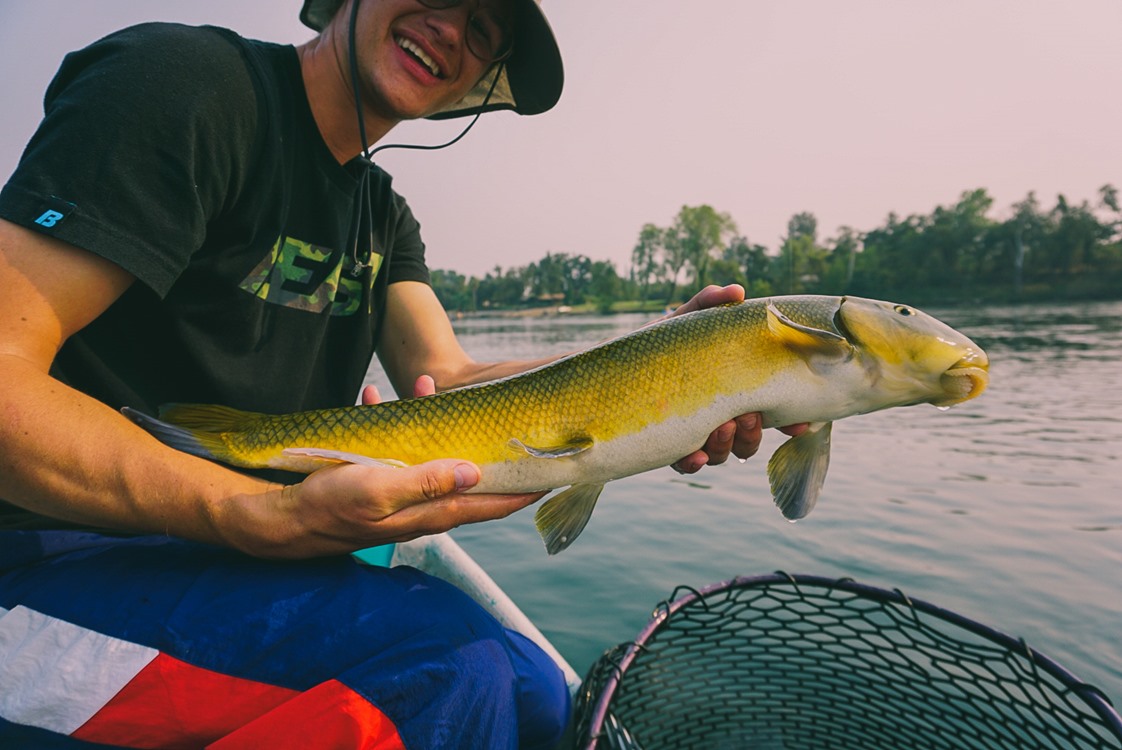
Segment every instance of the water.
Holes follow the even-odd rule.
[[[771,503],[765,472],[766,458],[785,437],[769,429],[761,453],[743,464],[733,460],[686,478],[667,468],[609,484],[582,538],[559,556],[547,557],[528,510],[501,521],[458,529],[452,533],[549,637],[579,673],[583,673],[607,646],[631,639],[646,622],[653,607],[681,583],[697,587],[734,577],[783,571],[839,577],[903,591],[1018,637],[1122,703],[1122,303],[985,307],[967,310],[928,310],[982,344],[992,359],[990,388],[982,397],[943,412],[926,405],[846,419],[834,425],[832,466],[820,502],[808,519],[788,524]],[[638,316],[525,319],[472,319],[455,323],[465,349],[479,361],[559,353],[633,329],[648,319]]]

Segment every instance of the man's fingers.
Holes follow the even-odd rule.
[[[735,421],[730,421],[720,426],[710,434],[703,449],[707,456],[707,465],[717,465],[725,462],[733,448],[735,438],[739,427]]]
[[[414,398],[419,398],[434,395],[436,391],[434,379],[428,375],[419,376],[414,385],[413,394]]]
[[[736,425],[736,435],[732,451],[739,459],[746,459],[752,457],[758,451],[762,441],[762,432],[760,415],[754,413],[738,416],[734,421]]]
[[[723,287],[714,285],[708,286],[696,294],[688,301],[677,308],[671,316],[725,304],[744,301],[745,295],[743,287],[738,284],[731,284]]]
[[[708,455],[704,450],[699,450],[687,456],[672,464],[672,468],[680,474],[693,474],[700,470],[708,461]]]
[[[404,508],[384,521],[383,529],[397,531],[396,539],[402,541],[428,535],[443,533],[463,525],[501,519],[531,505],[545,496],[547,492],[531,493],[511,494],[449,495],[428,503],[421,503]]]

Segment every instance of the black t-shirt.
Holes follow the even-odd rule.
[[[358,159],[339,166],[320,136],[306,98],[297,53],[292,47],[247,40],[225,29],[147,23],[121,31],[67,57],[46,93],[44,118],[0,198],[0,216],[114,261],[139,279],[101,316],[66,342],[51,369],[54,376],[115,408],[127,405],[152,413],[167,402],[217,403],[250,410],[279,413],[354,403],[377,342],[387,284],[405,280],[429,282],[418,224],[386,173]],[[352,223],[362,171],[369,168],[375,250],[367,267],[356,263]],[[358,241],[358,260],[363,262],[367,241]]]

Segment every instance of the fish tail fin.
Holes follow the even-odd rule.
[[[553,555],[566,549],[584,529],[594,509],[604,484],[579,484],[571,487],[545,502],[538,510],[535,516],[535,524],[544,541],[549,554]]]
[[[174,424],[155,418],[129,407],[124,407],[120,410],[126,417],[168,446],[189,454],[212,460],[226,461],[228,452],[225,445],[216,434],[178,424]]]

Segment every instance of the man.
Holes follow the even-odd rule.
[[[300,17],[320,34],[297,49],[246,40],[224,30],[155,24],[124,30],[68,57],[47,92],[45,117],[0,200],[0,498],[0,696],[0,746],[85,747],[88,741],[126,747],[549,747],[565,724],[569,701],[555,666],[533,645],[504,630],[452,588],[414,571],[359,567],[347,553],[508,515],[542,497],[465,495],[479,480],[479,467],[453,458],[391,471],[346,465],[299,478],[250,476],[167,448],[119,415],[121,405],[152,412],[163,402],[190,400],[279,413],[353,403],[372,353],[377,353],[397,391],[418,395],[521,371],[541,362],[476,363],[465,354],[429,285],[417,223],[385,173],[358,157],[402,120],[510,108],[528,115],[552,108],[561,91],[561,62],[548,26],[533,0],[307,0]],[[749,415],[721,427],[677,468],[683,472],[756,452],[759,420]],[[740,298],[743,290],[713,288],[683,306],[687,310]]]

